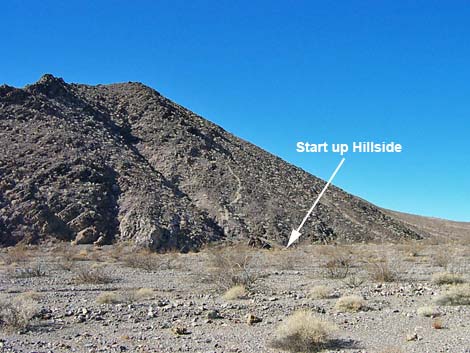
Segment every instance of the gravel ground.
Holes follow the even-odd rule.
[[[64,247],[47,246],[9,251],[3,249],[0,277],[0,299],[3,304],[20,296],[27,304],[35,303],[37,313],[26,328],[0,327],[0,352],[279,352],[269,346],[278,325],[297,309],[306,309],[337,326],[325,351],[332,352],[470,352],[470,306],[436,306],[434,318],[417,315],[417,308],[433,305],[435,298],[447,290],[447,286],[434,284],[431,279],[434,273],[448,271],[459,272],[468,281],[470,246],[449,244],[433,245],[386,245],[308,246],[287,251],[273,250],[248,250],[239,246],[226,248],[225,252],[210,250],[187,254],[147,254],[120,247],[93,248],[86,246]],[[222,299],[223,287],[231,280],[231,269],[220,259],[242,259],[246,264],[240,275],[249,275],[248,292],[245,297],[233,300]],[[366,300],[366,308],[358,312],[341,313],[334,308],[339,296],[358,294]],[[381,264],[396,277],[393,281],[383,283],[369,276],[377,264]],[[331,291],[331,297],[324,299],[312,299],[309,295],[310,288],[325,284]],[[96,299],[102,292],[118,298],[115,303],[99,304]],[[77,277],[88,273],[102,275],[95,281],[108,283],[85,283]],[[333,279],[328,269],[338,275],[347,270],[346,279]],[[262,322],[248,323],[247,318],[251,314]],[[142,297],[134,293],[140,288],[149,288]],[[339,265],[332,260],[339,258],[349,260]],[[438,322],[442,329],[433,328]]]

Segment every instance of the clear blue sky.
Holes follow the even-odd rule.
[[[340,187],[384,207],[419,214],[470,221],[470,3],[463,1],[222,1],[51,1],[15,1],[3,1],[0,16],[0,83],[21,86],[35,81],[44,73],[51,73],[68,81],[94,84],[127,81],[140,81],[241,137],[252,142],[322,178],[328,178],[340,158],[336,155],[306,155],[295,152],[295,142],[303,140],[313,142],[351,142],[357,140],[395,141],[404,144],[404,152],[398,155],[349,155],[335,182]]]

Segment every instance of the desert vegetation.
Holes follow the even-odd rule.
[[[28,328],[32,320],[38,313],[39,309],[35,299],[31,296],[20,295],[11,299],[3,298],[0,299],[0,325],[3,330],[8,331],[23,330]]]
[[[77,268],[75,275],[75,279],[76,283],[83,284],[105,284],[113,282],[113,278],[106,273],[104,267],[100,265],[95,264],[93,265],[83,265]]]
[[[28,342],[40,340],[78,348],[87,343],[97,349],[112,347],[116,342],[132,351],[138,351],[140,346],[169,353],[177,345],[185,345],[192,351],[226,352],[236,347],[248,352],[300,352],[333,351],[422,352],[432,351],[437,344],[447,347],[452,351],[467,343],[462,338],[468,327],[460,319],[470,313],[470,291],[465,274],[470,265],[465,247],[438,243],[423,243],[415,256],[410,256],[409,244],[314,245],[288,249],[257,249],[237,244],[225,247],[209,247],[195,254],[153,253],[128,245],[106,246],[98,249],[91,246],[55,246],[48,250],[25,246],[1,251],[1,307],[0,330],[8,336],[7,345],[28,348]],[[435,259],[442,247],[454,249],[454,258],[444,266]],[[40,264],[41,275],[11,275]],[[90,337],[76,336],[71,332],[89,332]],[[434,336],[443,331],[450,339]],[[67,352],[69,348],[57,348],[57,352]],[[385,338],[379,333],[390,332]],[[106,331],[108,337],[99,336]]]
[[[224,293],[223,298],[227,300],[233,300],[242,298],[246,296],[247,295],[247,291],[246,288],[242,285],[235,285],[229,289]]]
[[[216,248],[211,248],[208,250],[209,258],[208,266],[209,272],[208,274],[211,282],[213,282],[220,290],[227,291],[231,288],[238,286],[242,286],[247,289],[253,287],[259,276],[257,272],[257,261],[259,261],[259,255],[252,249],[242,246],[238,246],[234,248],[224,248],[220,247]]]
[[[364,310],[367,308],[365,299],[358,295],[347,295],[349,296],[344,296],[339,298],[336,303],[334,308],[338,311],[343,312],[352,312],[352,313]]]
[[[324,285],[318,285],[311,288],[308,294],[309,298],[314,299],[328,299],[332,297],[332,289]]]
[[[460,284],[465,282],[465,280],[463,276],[455,273],[445,272],[441,272],[433,274],[432,279],[433,282],[438,285],[447,285]]]
[[[450,305],[454,306],[461,305],[470,305],[470,284],[463,284],[459,285],[454,285],[449,288],[442,294],[436,298],[435,302],[439,305]]]
[[[436,307],[432,306],[422,306],[424,307],[419,307],[417,310],[417,314],[424,317],[435,317],[439,315],[439,312]]]
[[[291,352],[317,352],[324,349],[331,339],[331,334],[336,329],[334,325],[316,317],[309,311],[302,310],[294,313],[283,321],[277,328],[274,334],[275,338],[271,342],[272,347]]]

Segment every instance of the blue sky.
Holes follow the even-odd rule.
[[[127,81],[140,81],[239,136],[326,180],[341,158],[332,154],[300,154],[295,151],[297,141],[339,143],[366,140],[400,142],[404,147],[403,153],[392,155],[349,154],[343,167],[335,180],[336,185],[381,206],[412,213],[470,221],[470,139],[470,39],[470,4],[464,1],[199,1],[4,1],[0,14],[1,47],[0,64],[0,82],[20,87],[35,81],[44,73],[51,73],[68,81],[93,84]]]

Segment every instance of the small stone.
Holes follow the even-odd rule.
[[[223,318],[217,310],[212,310],[207,313],[207,319],[212,320],[218,319],[222,319]]]
[[[147,313],[147,317],[152,318],[153,318],[157,315],[156,314],[152,306],[150,306]]]

